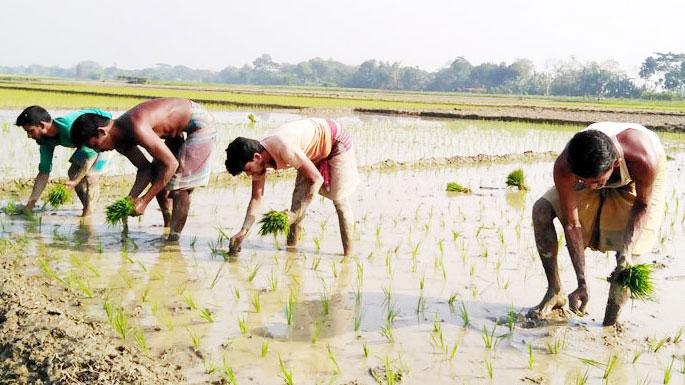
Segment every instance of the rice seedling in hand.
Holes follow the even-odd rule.
[[[122,234],[125,238],[128,234],[128,223],[127,218],[135,213],[133,201],[130,197],[127,196],[118,200],[106,207],[106,216],[105,221],[110,226],[114,226],[121,223],[122,227]]]
[[[454,182],[449,182],[446,187],[446,191],[451,192],[465,193],[466,194],[471,193],[472,191],[469,187],[463,186],[458,183]]]
[[[638,264],[636,265],[627,267],[627,268],[619,272],[615,278],[617,282],[620,285],[626,288],[630,289],[631,298],[644,301],[654,298],[655,291],[652,274],[653,274],[653,266],[650,264]]]
[[[522,169],[517,169],[508,174],[506,181],[506,185],[510,187],[515,187],[519,190],[528,190],[528,187],[525,182],[525,178],[524,173]]]
[[[286,211],[281,211],[271,210],[264,214],[259,222],[260,226],[258,233],[261,236],[272,235],[276,237],[280,235],[286,235],[289,231],[288,215]]]
[[[50,206],[54,208],[58,208],[67,203],[72,202],[72,196],[71,192],[65,185],[61,184],[57,184],[52,187],[48,193],[47,202]]]

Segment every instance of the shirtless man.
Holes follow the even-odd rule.
[[[252,177],[252,192],[245,219],[240,231],[230,239],[231,250],[238,251],[243,240],[256,220],[263,195],[267,168],[280,169],[293,167],[298,170],[289,217],[290,228],[287,240],[289,247],[295,246],[299,238],[301,230],[301,222],[314,195],[318,192],[323,196],[333,201],[338,217],[344,255],[351,255],[353,251],[352,229],[354,223],[352,211],[347,198],[353,193],[359,181],[351,135],[338,123],[329,119],[312,118],[290,122],[277,128],[275,132],[261,141],[240,137],[231,142],[226,150],[227,156],[225,164],[228,172],[234,176],[244,172]]]
[[[137,169],[136,178],[129,195],[134,201],[136,215],[141,215],[151,200],[156,197],[163,214],[165,227],[170,227],[168,239],[172,241],[178,240],[186,221],[190,204],[190,197],[194,188],[207,185],[210,174],[210,160],[216,134],[213,117],[199,105],[189,100],[176,98],[158,98],[141,103],[114,120],[93,114],[84,114],[75,121],[72,130],[72,140],[79,145],[85,144],[98,151],[116,150],[128,158]],[[138,146],[144,148],[153,158],[152,162],[148,161]],[[144,190],[151,183],[150,188],[141,196]]]
[[[75,111],[53,119],[47,110],[39,106],[30,106],[23,110],[16,119],[16,125],[22,127],[30,138],[34,140],[39,144],[40,160],[32,191],[24,210],[27,214],[31,212],[48,182],[52,168],[54,150],[56,146],[77,147],[69,160],[71,164],[67,172],[69,181],[65,183],[67,187],[74,188],[83,206],[82,216],[86,217],[92,213],[92,205],[99,195],[99,188],[98,181],[99,177],[106,169],[109,159],[106,154],[99,154],[92,149],[85,146],[75,146],[71,140],[71,130],[74,121],[83,114],[91,113],[111,119],[111,113],[97,109],[86,109]]]
[[[553,309],[563,308],[568,302],[561,288],[557,263],[558,242],[553,220],[558,217],[563,226],[569,254],[576,274],[578,287],[568,297],[570,310],[584,315],[589,298],[585,273],[585,247],[601,251],[616,251],[617,266],[610,278],[610,293],[603,324],[607,326],[617,323],[621,307],[629,297],[629,290],[619,286],[614,278],[631,263],[633,257],[650,251],[656,241],[663,216],[665,198],[666,156],[657,135],[639,124],[603,122],[593,124],[576,134],[558,157],[554,165],[553,174],[555,186],[535,202],[532,212],[536,244],[548,282],[548,289],[541,303],[530,311],[529,316],[547,317]]]

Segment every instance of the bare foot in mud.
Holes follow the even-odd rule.
[[[540,304],[528,311],[527,318],[537,320],[557,319],[561,316],[567,319],[570,313],[565,307],[567,303],[567,298],[565,294],[561,292],[555,293],[548,291]]]
[[[168,234],[167,241],[170,242],[178,242],[180,238],[180,234],[178,233],[172,232]]]

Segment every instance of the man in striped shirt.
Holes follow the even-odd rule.
[[[234,176],[244,172],[252,177],[252,193],[243,225],[239,232],[232,237],[230,243],[232,251],[238,251],[244,238],[256,220],[264,190],[266,168],[283,169],[292,167],[298,170],[289,216],[290,230],[288,236],[288,246],[295,247],[301,232],[301,222],[310,203],[316,192],[333,201],[338,217],[343,247],[344,255],[351,255],[353,251],[352,231],[354,221],[352,211],[347,198],[353,193],[359,181],[354,151],[350,134],[338,123],[329,119],[312,118],[290,122],[277,128],[274,133],[261,141],[240,137],[231,142],[227,148],[226,169]]]

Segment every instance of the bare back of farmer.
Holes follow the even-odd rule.
[[[353,251],[352,231],[354,220],[348,198],[354,191],[358,183],[358,174],[351,136],[340,124],[332,120],[312,118],[288,123],[278,128],[273,134],[260,141],[240,137],[231,142],[226,150],[227,154],[226,168],[233,176],[245,172],[252,177],[252,193],[243,225],[239,232],[231,238],[231,249],[237,250],[255,221],[262,199],[267,168],[280,169],[292,167],[298,169],[289,217],[290,229],[288,236],[288,245],[292,247],[296,245],[301,232],[301,222],[313,197],[317,192],[333,201],[338,217],[343,247],[344,255],[350,255]]]
[[[85,115],[76,121],[72,132],[74,141],[87,144],[98,151],[116,150],[127,157],[138,169],[134,184],[129,195],[134,199],[135,210],[138,215],[142,214],[151,200],[156,197],[163,214],[165,227],[170,227],[169,240],[177,240],[185,224],[190,204],[190,196],[194,188],[207,185],[209,177],[209,163],[216,133],[211,115],[196,103],[185,99],[173,98],[161,98],[144,102],[132,108],[117,119],[107,120],[91,115]],[[144,148],[153,158],[152,163],[147,160],[138,146]],[[141,196],[144,190],[151,183],[150,188]]]
[[[585,273],[585,248],[602,251],[616,251],[617,266],[610,278],[611,287],[603,324],[612,326],[618,319],[621,307],[628,298],[629,290],[619,286],[615,279],[621,271],[632,264],[632,259],[651,250],[656,240],[663,216],[665,193],[665,152],[656,134],[637,124],[604,122],[593,124],[575,135],[555,161],[553,173],[555,186],[542,196],[533,207],[533,222],[537,247],[548,282],[548,289],[541,303],[529,312],[530,316],[546,318],[556,309],[563,309],[568,300],[562,291],[557,264],[558,243],[553,221],[557,217],[563,226],[569,254],[576,274],[578,287],[568,297],[569,308],[577,313],[584,314],[589,298]]]

